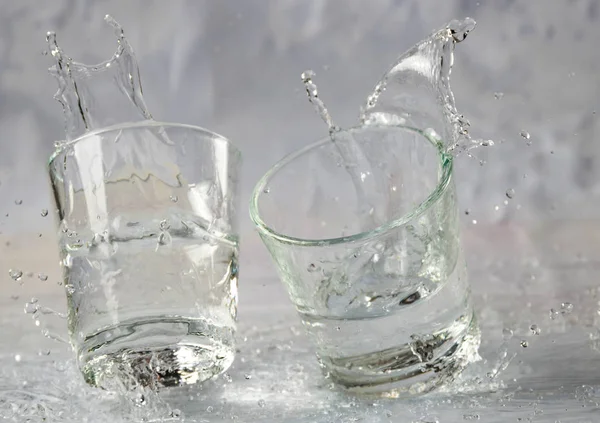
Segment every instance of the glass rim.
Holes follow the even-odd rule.
[[[451,179],[453,167],[452,156],[444,152],[442,141],[436,142],[425,135],[421,129],[405,126],[373,126],[369,128],[394,129],[404,129],[418,133],[431,143],[432,147],[436,148],[442,171],[438,178],[436,186],[423,201],[409,211],[396,218],[387,221],[373,229],[359,232],[347,236],[317,239],[307,239],[290,236],[280,233],[270,227],[265,223],[260,215],[258,205],[259,199],[268,183],[279,171],[299,158],[304,155],[330,141],[330,137],[326,137],[310,144],[285,156],[268,170],[261,178],[256,185],[251,196],[250,205],[250,217],[260,232],[285,244],[304,246],[327,246],[371,239],[405,225],[421,215],[440,199],[442,194],[446,191]],[[357,126],[344,130],[344,132],[357,132],[368,128]]]
[[[50,156],[48,162],[49,168],[55,160],[67,149],[84,140],[92,136],[102,134],[121,129],[152,127],[168,127],[186,129],[204,133],[213,137],[212,142],[216,142],[223,143],[230,147],[239,158],[242,155],[240,149],[227,138],[215,132],[199,126],[189,124],[166,122],[151,120],[143,120],[141,121],[120,123],[100,128],[87,132],[72,140],[60,144]]]

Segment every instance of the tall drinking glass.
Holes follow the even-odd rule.
[[[316,345],[320,362],[326,374],[335,384],[353,392],[398,396],[423,393],[453,378],[469,362],[478,357],[479,334],[474,316],[465,264],[459,238],[459,222],[454,183],[452,177],[453,162],[438,140],[426,132],[406,127],[367,126],[336,133],[334,143],[328,137],[288,156],[269,170],[256,186],[251,202],[251,215],[306,328]],[[361,152],[354,162],[348,162],[351,151]]]
[[[227,139],[198,127],[145,121],[96,130],[60,146],[50,159],[49,170],[58,215],[61,262],[68,301],[68,328],[79,366],[88,384],[111,389],[118,385],[170,386],[204,381],[226,370],[234,359],[234,336],[237,307],[238,244],[237,211],[240,153]]]

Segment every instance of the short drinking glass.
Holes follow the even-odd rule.
[[[58,215],[61,262],[68,301],[68,328],[78,364],[87,383],[109,389],[124,385],[160,387],[201,382],[225,371],[234,359],[234,336],[237,307],[238,243],[237,232],[237,196],[240,153],[227,139],[198,127],[147,121],[115,126],[88,133],[73,141],[62,144],[50,159],[49,170]]]
[[[337,385],[351,392],[372,393],[394,397],[426,392],[453,378],[471,361],[478,357],[479,335],[471,301],[464,260],[459,238],[459,218],[452,172],[453,162],[439,141],[425,131],[404,127],[365,126],[336,133],[334,142],[327,138],[288,156],[269,170],[256,187],[251,202],[251,215],[308,332],[316,344],[319,360],[327,376]],[[348,156],[351,151],[361,152],[359,156]]]

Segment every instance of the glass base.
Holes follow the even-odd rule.
[[[179,318],[170,320],[151,320],[130,322],[107,329],[87,338],[79,355],[79,365],[86,381],[90,385],[116,391],[129,390],[139,386],[154,388],[194,384],[208,380],[226,371],[233,362],[235,353],[232,330],[213,327],[197,320],[187,320]],[[110,340],[98,343],[101,338]]]
[[[462,335],[451,339],[440,339],[433,336],[428,340],[420,340],[398,347],[354,357],[320,360],[326,376],[339,388],[346,392],[350,393],[391,398],[408,397],[423,394],[452,381],[467,365],[479,358],[478,350],[481,336],[475,316]]]

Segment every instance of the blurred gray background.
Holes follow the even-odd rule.
[[[477,20],[477,29],[457,48],[452,84],[459,109],[472,121],[472,135],[493,139],[497,145],[477,153],[488,162],[484,166],[464,156],[457,163],[461,207],[471,210],[464,223],[513,221],[536,222],[540,220],[597,217],[599,180],[600,82],[600,2],[595,0],[504,0],[482,1],[458,0],[386,0],[172,1],[84,1],[66,0],[47,2],[2,0],[0,6],[0,230],[3,234],[53,232],[53,220],[40,217],[41,208],[51,208],[45,166],[54,141],[63,138],[63,119],[60,105],[52,98],[57,86],[47,71],[52,59],[44,55],[46,30],[56,30],[61,47],[75,60],[92,64],[111,57],[116,41],[102,17],[108,12],[121,23],[139,59],[146,101],[156,119],[196,124],[224,134],[240,147],[244,155],[243,204],[247,203],[253,185],[264,172],[282,156],[325,135],[325,127],[306,100],[299,74],[309,67],[317,73],[316,82],[335,120],[345,127],[357,122],[358,111],[376,81],[398,55],[451,19],[471,16]],[[246,212],[242,212],[242,236],[255,237]],[[515,197],[505,205],[505,191],[514,188]],[[520,135],[523,130],[531,133],[530,147]]]

